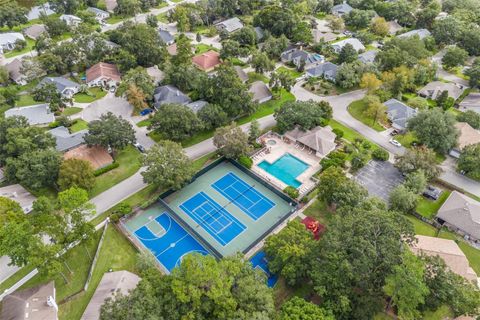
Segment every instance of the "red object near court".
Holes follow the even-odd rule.
[[[324,231],[325,230],[325,226],[321,224],[316,220],[313,218],[308,216],[302,220],[302,224],[304,224],[306,228],[314,234],[314,238],[315,240],[319,240],[320,236]]]

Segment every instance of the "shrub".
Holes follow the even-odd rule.
[[[344,167],[346,159],[346,155],[344,152],[336,151],[332,151],[327,157],[322,159],[320,163],[322,167],[322,171],[332,166],[339,167]]]
[[[344,131],[340,129],[336,128],[331,131],[336,135],[336,139],[338,140],[342,138],[344,135]]]
[[[353,146],[349,145],[345,145],[343,149],[344,152],[348,154],[350,154],[354,152],[354,150]]]
[[[293,199],[296,199],[299,195],[299,191],[295,188],[292,186],[287,186],[283,191],[289,196]]]
[[[107,172],[119,167],[119,163],[117,162],[113,162],[113,163],[106,166],[98,169],[94,172],[94,176],[96,177],[101,175]]]
[[[385,150],[381,148],[380,148],[373,150],[372,155],[373,159],[381,161],[387,161],[389,158],[389,153]]]
[[[249,157],[245,155],[243,155],[239,157],[238,162],[247,168],[251,168],[253,164],[253,160]]]
[[[357,170],[363,167],[364,167],[367,162],[368,158],[365,154],[357,154],[352,158],[351,162],[351,166],[353,170]]]
[[[372,144],[368,141],[363,141],[362,146],[364,149],[369,150],[372,146]]]
[[[117,223],[119,221],[120,217],[119,218],[118,214],[115,213],[110,215],[110,219],[113,223]]]
[[[122,217],[132,212],[132,207],[128,204],[124,202],[119,203],[114,211],[115,215],[116,214],[120,217]]]

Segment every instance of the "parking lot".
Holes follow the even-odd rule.
[[[404,178],[398,169],[394,167],[392,163],[388,162],[374,161],[372,160],[364,167],[358,171],[354,178],[360,184],[368,190],[370,196],[376,196],[388,202],[389,195],[392,189],[393,189],[404,181]]]

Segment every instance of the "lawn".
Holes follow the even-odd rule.
[[[439,209],[449,196],[451,192],[449,191],[443,191],[438,200],[434,201],[426,198],[422,196],[419,196],[419,199],[416,210],[419,214],[429,219],[433,218],[438,211]]]
[[[480,250],[474,248],[462,241],[461,241],[457,243],[461,249],[467,257],[472,268],[478,274],[480,274]]]
[[[142,120],[137,123],[136,124],[137,127],[146,127],[150,125],[151,124],[151,120],[149,119],[144,119],[146,120]]]
[[[156,16],[159,22],[165,23],[169,23],[168,16],[167,17],[167,12],[162,12],[164,13],[161,13]]]
[[[126,19],[125,17],[114,15],[110,16],[106,21],[108,24],[115,24],[121,22],[125,19]]]
[[[251,83],[258,81],[261,81],[268,84],[269,82],[269,78],[262,74],[261,74],[254,72],[250,72],[246,75],[248,75],[248,82]]]
[[[407,218],[413,223],[414,227],[415,234],[427,236],[436,237],[437,233],[437,229],[430,225],[414,217],[415,216],[408,215]]]
[[[19,95],[19,99],[16,103],[16,107],[30,106],[32,105],[41,104],[42,102],[35,101],[31,95],[29,94],[25,94],[23,95]]]
[[[70,107],[65,109],[64,110],[62,113],[63,116],[70,116],[74,114],[76,114],[82,111],[83,110],[82,108],[74,107]]]
[[[293,68],[289,68],[285,66],[278,67],[275,71],[289,74],[291,77],[296,79],[302,75],[302,72],[300,72]]]
[[[405,148],[409,148],[413,145],[411,144],[416,141],[416,138],[413,132],[409,131],[407,133],[403,134],[399,134],[394,137],[394,139],[401,143]]]
[[[70,127],[70,132],[72,133],[87,129],[88,129],[88,122],[82,119],[76,119],[74,124]]]
[[[141,154],[136,148],[132,146],[128,146],[123,150],[118,152],[115,159],[120,165],[119,167],[105,173],[97,177],[96,176],[96,180],[95,187],[91,191],[89,196],[93,197],[110,188],[129,177],[139,170],[141,166]]]
[[[89,88],[87,92],[85,93],[79,93],[74,96],[74,101],[78,103],[90,103],[103,97],[107,94],[107,92],[98,87],[93,87],[95,88]]]
[[[348,110],[351,115],[356,119],[368,126],[379,132],[386,130],[383,126],[376,121],[374,121],[373,117],[366,115],[365,112],[368,107],[368,106],[363,99],[362,100],[358,100],[353,102],[348,106]]]
[[[27,45],[22,50],[16,51],[18,50],[9,51],[4,54],[5,58],[9,58],[13,57],[32,51],[35,45],[35,41],[27,37],[25,37]]]
[[[202,54],[208,51],[214,50],[212,51],[218,51],[218,49],[217,49],[212,46],[205,44],[201,43],[197,45],[195,45],[195,54]]]
[[[334,215],[334,213],[328,210],[327,206],[324,202],[317,199],[307,208],[305,209],[304,213],[307,217],[308,216],[312,217],[316,219],[322,224],[327,226],[332,219]]]

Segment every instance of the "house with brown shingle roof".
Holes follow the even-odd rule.
[[[438,98],[443,91],[448,91],[448,96],[456,100],[462,95],[464,89],[459,87],[453,83],[449,83],[438,81],[434,81],[429,83],[417,92],[421,96],[425,98],[429,98],[434,100]]]
[[[112,88],[116,88],[119,84],[121,80],[121,76],[116,66],[117,65],[101,62],[99,62],[86,70],[86,82],[89,87],[103,87],[108,89]]]
[[[46,32],[46,29],[44,25],[42,24],[34,24],[24,29],[23,32],[25,35],[26,36],[34,40],[35,40],[41,35]]]
[[[217,66],[221,64],[220,58],[220,54],[215,51],[211,50],[204,53],[194,56],[192,59],[193,64],[199,69],[206,72],[210,72],[214,70]]]
[[[25,76],[21,71],[23,62],[19,59],[14,59],[14,60],[7,64],[5,67],[9,73],[9,78],[17,84],[19,85],[23,85],[27,84],[27,80]]]
[[[454,240],[418,235],[416,235],[417,242],[411,246],[412,251],[417,255],[424,254],[430,256],[438,256],[444,260],[448,268],[453,272],[463,277],[468,280],[473,281],[477,281],[477,276],[474,270],[470,267],[468,259]]]
[[[84,144],[65,152],[63,158],[64,160],[71,159],[78,159],[88,161],[92,166],[96,170],[106,166],[113,163],[113,159],[109,153],[102,147],[98,146],[94,146],[90,147]]]
[[[326,156],[335,149],[336,145],[335,140],[336,136],[333,132],[330,126],[323,127],[319,126],[307,131],[303,131],[300,127],[296,126],[293,130],[288,131],[283,135],[288,139],[296,142],[301,145],[307,147],[315,152],[316,156],[322,158]]]
[[[465,122],[459,122],[455,124],[455,126],[459,131],[460,133],[457,142],[457,146],[458,150],[463,150],[466,146],[480,143],[480,131],[475,129]]]
[[[475,241],[480,241],[480,202],[477,201],[467,196],[456,191],[453,191],[438,211],[436,218],[439,222],[448,228],[462,235],[468,236],[470,238]]]

